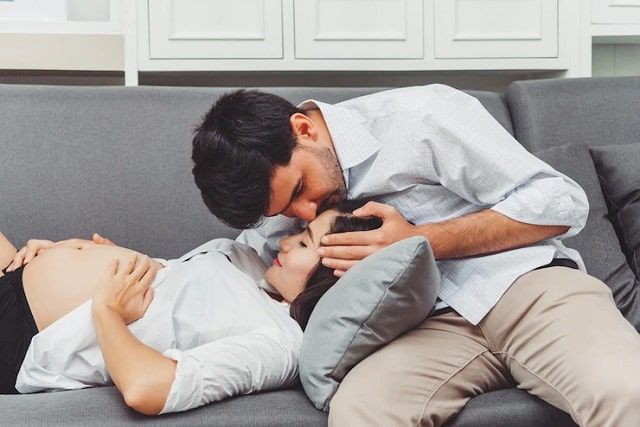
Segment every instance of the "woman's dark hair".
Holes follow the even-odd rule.
[[[232,227],[243,229],[255,225],[268,210],[270,195],[270,182],[276,167],[288,165],[297,140],[292,131],[289,119],[295,113],[307,114],[279,96],[255,90],[238,90],[222,95],[206,114],[195,130],[192,145],[193,175],[204,202],[210,211],[223,222]]]
[[[327,267],[320,263],[308,280],[305,288],[292,302],[290,306],[290,315],[299,323],[303,330],[306,328],[310,316],[317,303],[327,290],[337,282],[338,278],[333,273],[333,269]],[[379,228],[382,224],[382,220],[378,217],[373,216],[360,218],[349,214],[345,214],[335,217],[328,233],[327,234],[339,233],[351,231],[364,231]]]

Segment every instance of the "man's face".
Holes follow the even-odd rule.
[[[300,144],[294,149],[291,160],[288,165],[276,168],[270,184],[271,194],[267,216],[282,214],[288,217],[296,217],[306,221],[313,221],[318,214],[334,203],[346,198],[346,189],[341,169],[335,156],[329,148],[312,146]]]

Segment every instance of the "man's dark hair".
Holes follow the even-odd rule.
[[[305,329],[312,312],[320,298],[337,282],[338,278],[333,273],[333,269],[327,267],[320,263],[307,282],[305,289],[293,300],[290,306],[290,314],[300,325],[303,330]],[[334,218],[328,234],[339,233],[351,231],[363,231],[377,229],[382,225],[382,219],[378,217],[372,216],[360,218],[349,214],[344,214]]]
[[[235,228],[245,229],[255,225],[268,211],[270,196],[270,181],[277,167],[288,165],[297,142],[288,120],[295,113],[307,114],[279,96],[255,90],[238,90],[221,96],[206,114],[194,133],[192,151],[193,168],[192,172],[204,202],[210,211],[223,222]]]

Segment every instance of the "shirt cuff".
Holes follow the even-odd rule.
[[[583,191],[579,187],[574,191],[563,177],[551,177],[536,180],[515,189],[502,201],[493,206],[492,209],[508,217],[521,222],[538,225],[562,225],[571,227],[568,231],[560,237],[564,238],[569,237],[578,233],[585,225],[588,213],[588,203]]]

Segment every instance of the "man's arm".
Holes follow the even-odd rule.
[[[407,222],[397,210],[390,206],[374,202],[370,202],[353,213],[359,216],[375,215],[383,218],[383,225],[378,230],[332,234],[322,237],[323,247],[319,248],[319,253],[323,258],[323,264],[336,270],[337,276],[342,274],[361,259],[394,242],[413,236],[421,235],[429,240],[436,259],[451,259],[493,253],[525,246],[565,233],[570,227],[558,225],[537,225],[519,222],[493,210],[489,209],[439,223],[420,225],[416,226]]]
[[[584,191],[573,181],[528,152],[506,131],[476,99],[460,91],[443,86],[426,89],[425,97],[415,97],[416,109],[425,111],[424,119],[418,118],[405,123],[417,136],[415,147],[422,155],[414,154],[419,163],[405,171],[403,164],[388,166],[397,167],[405,173],[417,174],[415,184],[419,186],[424,182],[439,184],[451,193],[449,197],[468,203],[466,210],[460,211],[460,205],[439,213],[435,218],[448,218],[442,222],[429,221],[431,208],[438,210],[438,206],[416,205],[404,208],[414,210],[413,216],[421,219],[416,227],[410,227],[398,213],[394,215],[385,210],[370,207],[364,212],[388,217],[382,230],[378,230],[379,247],[411,235],[424,235],[431,243],[438,259],[448,259],[494,253],[532,244],[562,234],[564,238],[576,234],[586,223],[588,204]],[[352,258],[362,258],[368,251],[340,248],[324,248],[333,259],[351,254]],[[376,244],[375,232],[370,232],[369,236],[356,243],[363,244]],[[349,245],[342,235],[335,235],[327,241]],[[334,260],[325,260],[327,264],[337,268],[346,267],[350,263],[334,264]],[[452,217],[456,212],[467,212],[456,218]]]

